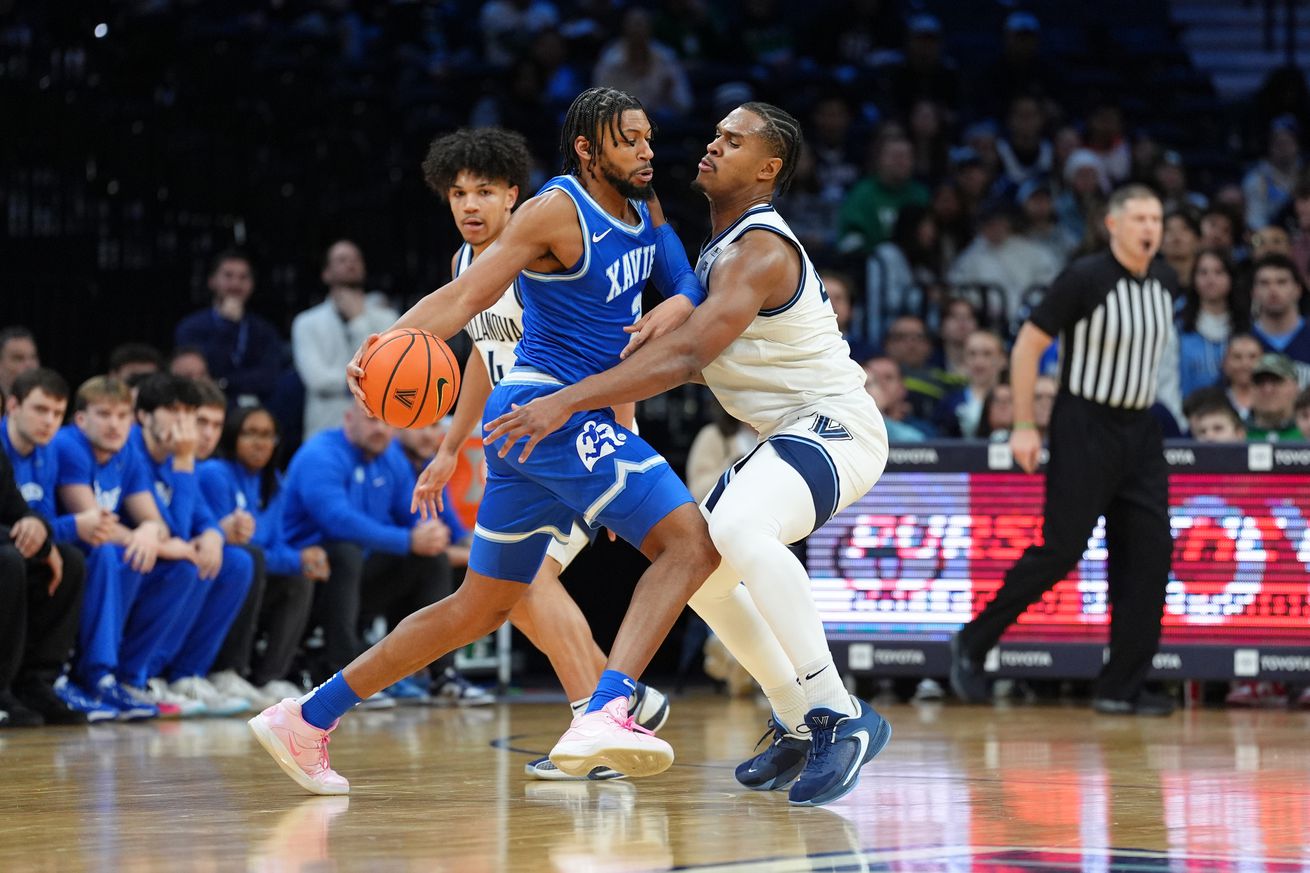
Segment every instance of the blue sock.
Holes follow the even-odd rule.
[[[340,672],[336,672],[331,678],[314,690],[302,705],[302,716],[306,722],[318,728],[326,730],[329,726],[354,706],[361,702],[361,698],[352,690]]]
[[[602,674],[588,705],[586,713],[597,711],[616,698],[627,698],[635,688],[635,683],[633,679],[622,672],[606,669]]]

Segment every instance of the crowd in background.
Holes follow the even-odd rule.
[[[1007,349],[1029,309],[1071,259],[1105,246],[1105,198],[1115,185],[1135,180],[1154,187],[1166,208],[1161,257],[1179,278],[1175,340],[1168,349],[1157,411],[1167,433],[1201,440],[1310,440],[1310,177],[1303,147],[1310,122],[1310,88],[1293,68],[1273,71],[1265,87],[1219,132],[1210,116],[1178,123],[1177,107],[1142,85],[1173,76],[1175,95],[1207,86],[1183,61],[1180,74],[1168,30],[1138,56],[1113,43],[1081,47],[1082,66],[1054,62],[1075,53],[1064,18],[1096,12],[1033,5],[1043,17],[1009,5],[976,10],[986,51],[955,59],[970,44],[941,5],[876,0],[824,0],[815,14],[778,2],[242,2],[213,7],[158,0],[125,4],[107,33],[122,37],[118,58],[73,49],[73,30],[92,32],[81,6],[0,13],[0,38],[15,51],[2,80],[10,88],[105,94],[106,127],[169,131],[144,144],[101,142],[97,162],[72,151],[77,135],[58,123],[18,145],[5,234],[10,239],[94,238],[97,279],[150,297],[150,282],[182,280],[171,294],[154,294],[149,308],[112,304],[85,343],[69,341],[78,326],[0,324],[0,390],[7,396],[4,445],[29,510],[0,522],[26,530],[21,577],[33,604],[41,591],[77,588],[82,610],[29,610],[33,629],[0,667],[0,707],[12,722],[63,719],[65,709],[98,719],[241,710],[331,674],[362,647],[374,617],[390,619],[442,597],[471,524],[453,511],[434,522],[408,513],[408,488],[440,439],[440,430],[395,434],[359,413],[346,390],[343,365],[363,338],[388,326],[399,309],[446,276],[456,241],[419,181],[417,152],[433,134],[461,125],[498,124],[523,132],[538,159],[536,182],[557,166],[555,139],[563,110],[582,87],[609,84],[638,94],[661,129],[654,144],[661,199],[692,257],[706,227],[705,204],[684,189],[714,124],[727,110],[750,98],[770,99],[798,116],[808,140],[792,187],[776,203],[819,266],[841,330],[896,443],[936,438],[1004,439],[1013,420]],[[687,389],[643,405],[642,428],[677,463],[702,424],[715,416],[703,389]],[[485,697],[446,663],[372,703],[429,697],[477,703]],[[693,480],[750,437],[723,423],[701,442],[718,454],[688,464]],[[79,651],[70,673],[53,669],[31,640],[67,639]],[[1044,364],[1035,410],[1044,428],[1057,393],[1058,350]],[[194,626],[158,593],[166,582],[211,605]],[[215,47],[202,67],[175,53],[132,52],[172,40]],[[57,69],[42,80],[33,46],[61,44]],[[366,580],[383,573],[406,581],[376,602]],[[320,73],[330,106],[298,97]],[[169,533],[155,555],[141,554],[153,524]],[[39,366],[41,353],[65,363],[73,384]],[[159,161],[137,160],[132,149],[157,148]],[[77,189],[92,207],[66,211]],[[1143,15],[1160,14],[1164,4],[1138,3]],[[169,163],[206,168],[196,179]],[[128,76],[127,53],[144,66]]]

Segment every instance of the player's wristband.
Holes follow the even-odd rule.
[[[1036,430],[1037,428],[1035,423],[1030,421],[1017,421],[1012,424],[1011,431],[1028,430]]]
[[[666,299],[673,296],[686,296],[696,307],[706,299],[706,293],[691,267],[685,249],[670,225],[665,224],[655,229],[656,249],[650,278]]]

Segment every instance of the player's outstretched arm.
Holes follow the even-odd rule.
[[[519,439],[528,440],[520,457],[526,459],[539,441],[557,429],[575,412],[648,398],[691,380],[745,330],[770,299],[795,290],[799,277],[799,262],[792,247],[773,234],[757,232],[748,234],[724,252],[715,263],[707,298],[679,328],[646,344],[640,353],[625,359],[615,367],[506,413],[487,425],[486,445],[506,437],[498,453],[504,458]]]
[[[398,319],[390,329],[411,328],[426,330],[445,340],[463,328],[475,316],[496,302],[519,273],[524,269],[549,270],[572,265],[581,254],[581,236],[576,211],[566,194],[552,191],[529,200],[513,215],[498,239],[490,246],[456,279],[425,296]],[[363,402],[363,393],[358,383],[363,374],[360,364],[368,348],[376,339],[376,334],[366,340],[347,367],[347,382],[353,394]]]

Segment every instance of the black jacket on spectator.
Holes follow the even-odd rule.
[[[196,348],[204,355],[210,375],[233,402],[243,395],[253,395],[266,404],[271,398],[283,364],[283,340],[271,323],[256,314],[247,312],[240,322],[233,322],[219,315],[213,307],[190,314],[178,324],[175,333],[175,346]]]
[[[18,487],[11,462],[7,454],[0,450],[0,534],[3,538],[0,542],[10,542],[9,531],[19,520],[30,516],[38,519],[46,529],[47,537],[40,550],[34,555],[32,559],[43,559],[48,555],[53,541],[53,533],[48,521],[35,512],[31,510]]]

